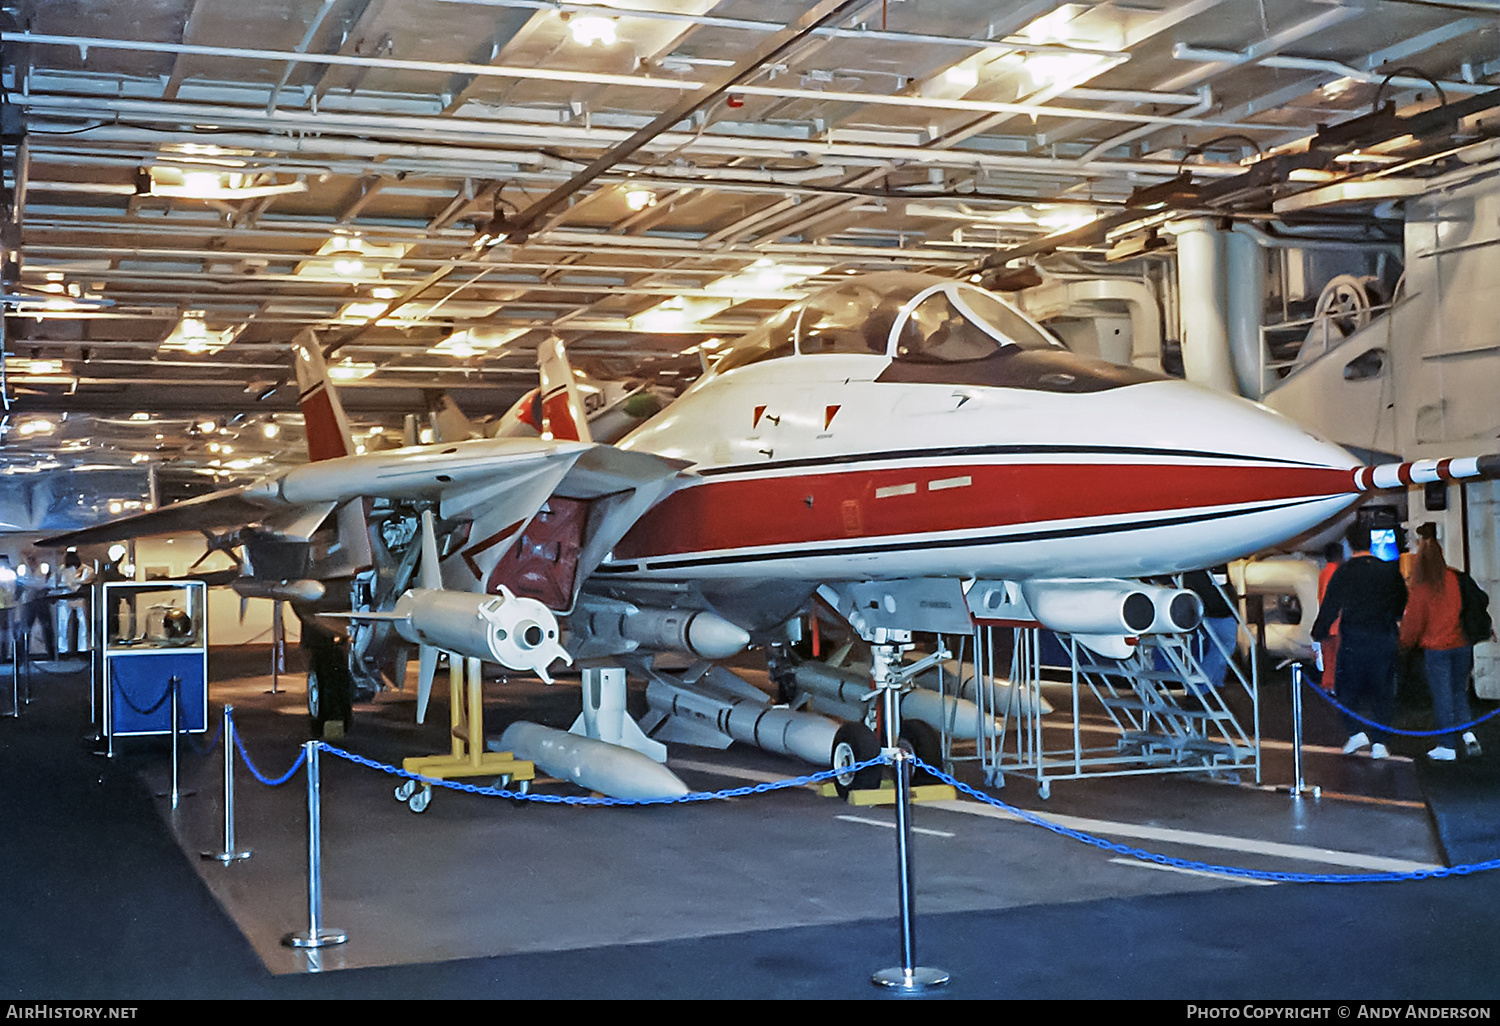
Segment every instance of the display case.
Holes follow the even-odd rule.
[[[97,615],[103,655],[103,690],[104,732],[108,737],[171,734],[172,727],[171,687],[175,677],[179,696],[179,722],[183,732],[207,731],[207,594],[202,581],[105,582]]]

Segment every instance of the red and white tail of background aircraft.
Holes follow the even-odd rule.
[[[1202,610],[1194,595],[1140,582],[1249,555],[1326,525],[1378,488],[1500,474],[1500,455],[1366,467],[1348,453],[1261,406],[1163,375],[1072,354],[1014,306],[972,285],[912,272],[853,277],[793,304],[737,344],[673,403],[612,446],[591,442],[583,400],[558,340],[541,346],[540,437],[476,439],[355,456],[313,333],[298,338],[296,363],[313,462],[237,488],[50,540],[73,545],[165,531],[240,527],[252,572],[295,591],[300,579],[355,575],[355,608],[383,613],[406,642],[546,674],[556,660],[612,661],[670,649],[718,659],[771,636],[819,593],[867,637],[877,630],[964,631],[977,619],[1041,623],[1110,653],[1128,636],[1193,628]],[[422,658],[421,704],[425,706],[433,658]]]

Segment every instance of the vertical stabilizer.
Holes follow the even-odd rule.
[[[443,390],[423,390],[434,442],[444,443],[482,437],[485,433],[467,417],[452,398]]]
[[[565,353],[561,339],[553,337],[542,343],[538,351],[541,396],[542,436],[546,438],[586,442],[592,441],[582,395]]]
[[[330,383],[320,344],[312,329],[304,329],[293,343],[294,361],[299,391],[299,401],[304,417],[306,439],[310,461],[318,461],[353,454],[355,450],[345,413]]]

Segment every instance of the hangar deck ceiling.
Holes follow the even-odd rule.
[[[1399,115],[1468,103],[1481,112],[1500,72],[1500,4],[1489,0],[1152,0],[1061,4],[1048,0],[608,0],[3,0],[7,248],[4,466],[125,464],[142,451],[169,468],[242,476],[303,458],[286,342],[311,327],[331,349],[359,430],[394,429],[429,388],[447,388],[472,414],[498,414],[534,383],[536,345],[551,333],[564,338],[576,364],[602,376],[687,380],[707,354],[809,288],[851,274],[899,267],[960,274],[994,255],[1094,223],[1112,225],[1050,241],[1056,260],[1094,260],[1152,215],[1125,205],[1137,191],[1175,179],[1219,183],[1389,101]],[[1270,220],[1274,201],[1337,178],[1426,174],[1486,130],[1457,115],[1410,151],[1390,147],[1359,161],[1290,170],[1196,203],[1214,213]],[[1370,205],[1328,215],[1375,227]]]

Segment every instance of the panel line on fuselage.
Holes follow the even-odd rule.
[[[1344,470],[1313,462],[1290,460],[1278,457],[1156,447],[1085,444],[994,444],[987,445],[891,450],[834,454],[779,460],[692,468],[692,473],[704,477],[810,467],[835,466],[868,462],[892,462],[916,459],[929,460],[998,455],[1007,456],[1056,455],[1087,456],[1139,456],[1177,460],[1199,459],[1252,464]]]

